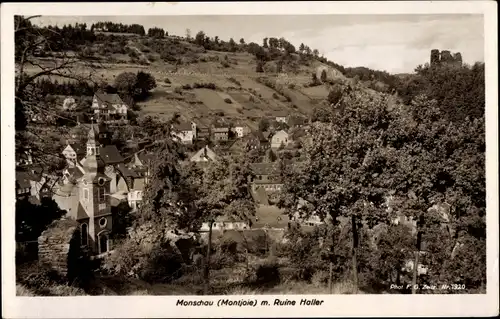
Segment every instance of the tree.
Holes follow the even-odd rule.
[[[233,38],[230,38],[229,43],[229,47],[231,52],[235,52],[237,47],[236,43]]]
[[[263,67],[264,63],[261,61],[257,61],[256,68],[256,72],[261,73],[265,72],[264,71]]]
[[[207,167],[201,174],[196,174],[202,178],[193,178],[191,184],[197,195],[197,199],[194,201],[197,213],[209,227],[209,237],[204,275],[205,283],[205,295],[208,291],[209,275],[212,231],[212,225],[221,217],[245,221],[250,223],[252,218],[255,214],[255,206],[250,191],[250,182],[253,178],[253,174],[248,162],[242,157],[233,157],[228,159],[223,158]]]
[[[53,153],[46,151],[44,139],[45,135],[33,131],[34,127],[29,125],[31,114],[39,115],[43,118],[55,116],[52,105],[48,105],[45,101],[43,91],[35,84],[41,79],[47,77],[54,77],[74,80],[80,83],[87,82],[93,82],[93,71],[87,72],[76,72],[74,66],[78,63],[83,64],[86,70],[95,70],[99,65],[94,61],[86,59],[79,50],[72,55],[60,48],[74,47],[76,32],[74,37],[70,37],[65,29],[64,33],[60,28],[41,28],[32,24],[31,21],[39,16],[14,16],[15,38],[15,62],[16,66],[15,83],[15,118],[16,140],[16,153],[23,153],[28,150],[32,152],[33,161],[45,168],[50,168],[56,159],[59,152]],[[57,57],[47,57],[44,64],[35,56],[42,52],[45,55],[54,53],[54,50],[59,50]],[[79,28],[79,35],[86,39],[92,40],[92,36],[83,29]]]
[[[121,92],[126,93],[132,96],[135,95],[135,91],[137,84],[137,75],[131,72],[123,72],[116,76],[114,86]]]
[[[263,39],[263,48],[268,48],[269,47],[268,44],[268,38],[267,37]]]
[[[127,202],[123,202],[116,206],[112,207],[113,221],[112,225],[113,229],[112,233],[113,239],[125,239],[128,233],[128,229],[133,226],[134,216],[135,215],[131,214],[131,209]]]
[[[318,57],[319,53],[320,52],[316,49],[315,48],[312,52],[315,57]]]
[[[156,83],[155,79],[151,74],[141,71],[140,70],[137,74],[136,79],[136,88],[140,90],[142,96],[146,96],[150,90],[156,87]]]
[[[245,43],[244,37],[243,39],[242,37],[239,41],[241,45],[244,45]]]
[[[266,118],[262,118],[259,122],[258,127],[260,132],[265,132],[269,129],[270,125],[270,123],[268,119]]]
[[[303,53],[305,49],[305,46],[302,42],[299,47],[299,52],[302,53]]]
[[[197,45],[204,46],[205,42],[205,36],[206,36],[204,32],[203,31],[199,31],[196,35],[194,40]]]
[[[185,32],[186,38],[188,41],[191,39],[191,31],[188,27]]]
[[[272,150],[273,149],[269,149],[266,151],[266,155],[265,160],[267,162],[275,162],[277,160],[277,156],[276,155]]]
[[[472,234],[472,228],[479,229],[483,226],[472,226],[476,216],[484,216],[485,199],[484,186],[484,138],[481,120],[470,120],[463,124],[453,125],[441,117],[439,109],[435,103],[422,97],[410,109],[402,107],[390,108],[386,96],[371,96],[361,91],[352,91],[343,98],[337,108],[329,109],[329,123],[314,123],[304,147],[306,161],[296,169],[285,169],[283,195],[279,204],[291,214],[295,212],[308,216],[314,211],[323,220],[327,215],[334,224],[341,217],[351,219],[353,272],[356,283],[358,268],[357,252],[359,246],[358,229],[371,228],[379,224],[389,225],[396,212],[402,212],[411,219],[415,220],[422,214],[429,215],[428,209],[435,203],[448,202],[454,209],[454,214],[448,217],[451,224]],[[451,258],[449,252],[432,263],[431,272],[435,277],[443,274],[443,261]],[[430,243],[444,241],[442,235],[435,237],[424,230],[423,241],[427,237]],[[396,199],[392,212],[387,209],[387,199],[391,196]],[[297,209],[299,200],[304,200],[311,205]],[[430,257],[439,257],[439,252],[430,253]],[[481,241],[481,235],[473,235]],[[482,277],[474,280],[480,283]]]
[[[20,242],[37,240],[37,239],[41,234],[53,221],[62,217],[66,214],[66,211],[61,210],[54,200],[46,198],[42,198],[39,204],[32,204],[27,197],[26,199],[16,200],[16,209],[15,213],[16,225],[16,241]]]
[[[325,69],[323,69],[321,73],[321,82],[325,83],[327,80],[327,74]]]

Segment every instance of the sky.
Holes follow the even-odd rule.
[[[151,27],[161,27],[172,35],[186,36],[186,29],[190,29],[192,36],[202,29],[210,37],[218,36],[223,40],[244,38],[247,43],[252,42],[261,44],[264,37],[284,37],[298,48],[301,42],[313,49],[317,48],[319,52],[330,60],[347,67],[363,66],[392,73],[403,73],[412,72],[418,64],[428,63],[431,49],[449,50],[453,52],[461,52],[465,63],[484,62],[484,27],[483,16],[478,14],[424,14],[362,15],[342,15],[248,15],[132,16],[44,16],[37,19],[36,23],[42,25],[60,25],[86,22],[89,25],[98,21],[111,21],[126,24],[138,23],[147,29]]]

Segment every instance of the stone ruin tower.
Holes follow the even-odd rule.
[[[444,50],[440,51],[437,49],[433,49],[432,51],[431,49],[430,60],[430,65],[452,65],[461,66],[463,62],[461,53],[459,52],[453,54],[448,50]]]

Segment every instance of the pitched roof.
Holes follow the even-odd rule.
[[[278,111],[274,111],[272,112],[272,116],[277,117],[287,117],[289,115],[287,111],[280,110]]]
[[[253,131],[252,133],[247,135],[247,138],[255,137],[256,138],[260,141],[262,142],[266,142],[268,141],[267,139],[261,131]]]
[[[289,119],[288,124],[288,125],[292,126],[299,125],[303,125],[307,123],[307,119],[303,117],[299,116],[293,116]]]
[[[288,136],[289,135],[286,131],[282,130],[281,130],[277,132],[272,136],[274,137],[278,135]]]
[[[134,178],[139,177],[139,176],[136,171],[128,167],[122,163],[117,164],[117,168],[121,173],[124,177],[130,177]]]
[[[215,125],[212,131],[215,133],[227,133],[229,131],[229,127],[215,127]]]
[[[115,145],[107,145],[103,147],[100,147],[99,152],[101,158],[104,162],[106,165],[111,164],[123,163],[124,159],[120,153]]]
[[[79,144],[70,144],[69,146],[74,150],[77,155],[84,155],[86,152],[86,146]]]
[[[78,167],[71,167],[67,169],[67,170],[70,175],[71,176],[77,179],[82,177],[83,175],[83,174],[82,170]]]
[[[120,98],[118,94],[110,94],[98,92],[99,93],[95,93],[94,97],[97,99],[98,103],[101,107],[103,105],[114,104],[123,104],[123,102],[121,98]]]
[[[182,122],[178,124],[173,125],[174,129],[174,130],[181,131],[191,131],[192,129],[192,124],[189,122]]]
[[[199,162],[200,161],[208,161],[210,160],[215,161],[217,157],[217,155],[207,146],[205,146],[197,152],[191,157],[191,161]]]
[[[278,170],[277,172],[278,167],[276,163],[252,163],[254,164],[250,164],[250,166],[255,175],[271,175],[278,174]]]

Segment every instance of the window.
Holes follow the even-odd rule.
[[[88,225],[84,223],[84,224],[81,225],[81,245],[86,246],[88,243]]]
[[[99,187],[98,189],[99,197],[98,195],[99,201],[100,202],[104,202],[105,200],[105,188],[103,187]]]
[[[83,192],[84,198],[87,202],[89,199],[89,191],[88,189],[84,189]]]
[[[99,235],[99,251],[101,254],[107,252],[108,250],[108,237],[106,234],[103,234]]]

